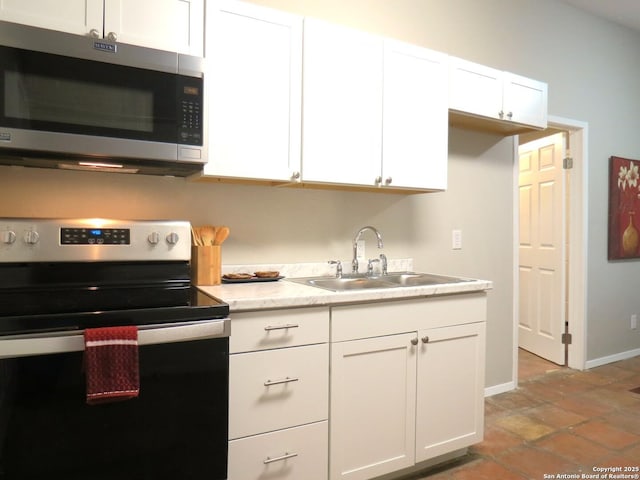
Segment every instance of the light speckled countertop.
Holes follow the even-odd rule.
[[[250,272],[263,270],[277,270],[287,278],[271,282],[225,284],[214,286],[198,286],[202,291],[229,304],[231,313],[235,312],[297,307],[331,305],[429,296],[484,291],[492,288],[492,281],[476,280],[434,286],[406,287],[354,290],[336,292],[291,282],[286,279],[310,276],[332,275],[324,264],[297,264],[288,265],[223,266],[223,272]],[[411,271],[412,261],[390,261],[389,271]]]

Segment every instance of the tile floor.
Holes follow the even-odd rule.
[[[412,480],[512,480],[538,480],[556,478],[640,478],[640,394],[629,391],[640,386],[640,356],[581,372],[557,366],[521,349],[519,353],[519,389],[487,398],[485,404],[485,438],[483,442],[471,448],[468,455],[461,459],[415,476]],[[610,476],[595,469],[601,467],[619,467],[623,469]],[[625,473],[624,467],[631,468],[626,473],[634,476],[614,476]]]

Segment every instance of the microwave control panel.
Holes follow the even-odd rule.
[[[178,132],[179,136],[178,143],[182,144],[203,146],[203,123],[202,118],[203,88],[203,83],[201,78],[193,78],[181,77],[178,86],[178,121],[179,127]]]

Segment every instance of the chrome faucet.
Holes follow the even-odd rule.
[[[358,273],[358,266],[359,268],[357,257],[357,243],[363,233],[368,230],[372,231],[376,235],[378,248],[383,248],[383,242],[382,237],[378,230],[372,226],[365,226],[358,231],[354,237],[353,242],[353,250],[352,269],[352,273]]]

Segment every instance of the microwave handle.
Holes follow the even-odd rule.
[[[44,334],[40,334],[0,337],[0,359],[81,351],[85,350],[83,331],[74,331],[72,332],[52,332]],[[138,333],[138,346],[180,342],[223,337],[228,337],[230,330],[230,318],[175,324],[140,326]]]

